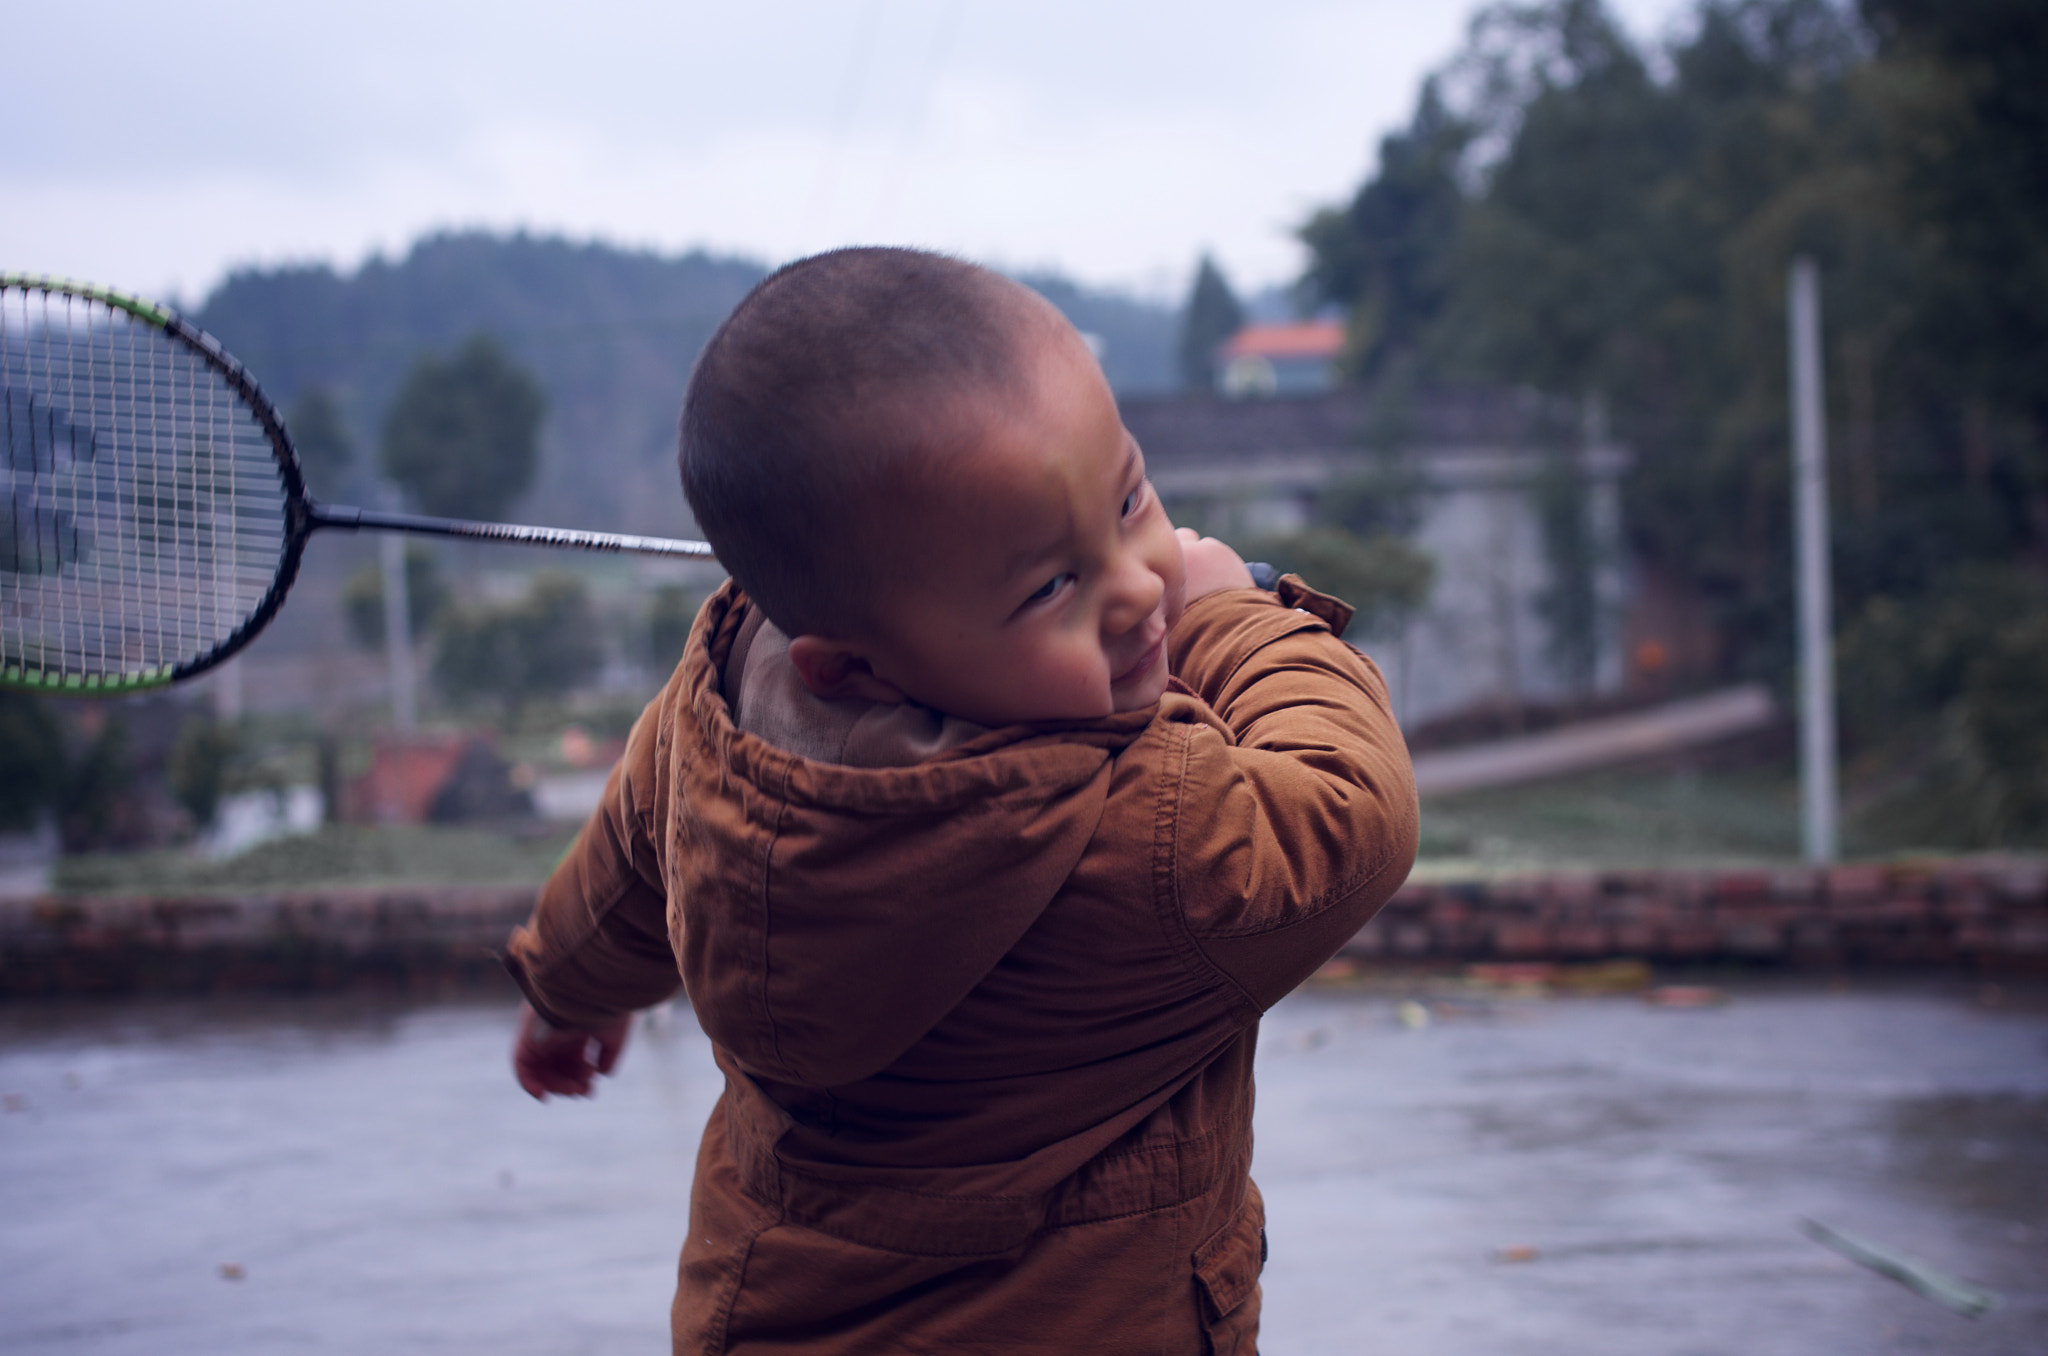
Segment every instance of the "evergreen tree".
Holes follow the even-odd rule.
[[[1244,309],[1210,255],[1203,253],[1182,319],[1178,356],[1182,385],[1193,390],[1213,390],[1217,380],[1215,350],[1245,325]]]
[[[286,424],[309,487],[331,491],[353,462],[353,447],[338,405],[330,391],[322,385],[307,387],[286,413]]]
[[[538,434],[546,403],[539,386],[486,335],[476,335],[447,360],[428,354],[418,361],[396,397],[385,422],[383,468],[422,511],[438,515],[500,520],[531,484],[538,464]]]
[[[1348,312],[1349,367],[1353,376],[1371,379],[1399,359],[1412,357],[1444,305],[1451,281],[1450,258],[1466,202],[1457,176],[1471,139],[1471,127],[1448,111],[1436,80],[1427,81],[1409,127],[1381,140],[1377,174],[1362,186],[1347,207],[1318,210],[1298,232],[1312,259],[1297,291],[1311,306],[1336,303]]]

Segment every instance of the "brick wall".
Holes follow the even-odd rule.
[[[1743,961],[1807,966],[1902,965],[2048,971],[2048,861],[1977,859],[1934,863],[1763,870],[1562,872],[1484,882],[1407,884],[1346,949],[1360,959],[1421,960],[1589,959],[1628,956],[1664,963]]]
[[[1562,872],[1481,882],[1410,882],[1346,948],[1357,960],[1412,963],[1639,958],[1658,964],[1738,962],[1782,966],[1958,967],[2048,973],[2048,860],[1977,859],[1887,866],[1700,872]],[[307,989],[365,984],[410,987],[504,981],[492,954],[532,907],[534,888],[394,887],[175,900],[72,898],[0,901],[0,998],[76,993],[191,992],[238,988]]]
[[[382,890],[347,890],[173,899],[70,897],[0,901],[0,998],[77,993],[201,992],[225,989],[295,990],[365,985],[413,988],[498,980],[510,987],[493,955],[511,929],[531,912],[534,887],[396,887]]]

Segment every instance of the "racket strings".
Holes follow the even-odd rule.
[[[270,439],[254,412],[199,354],[162,328],[94,298],[11,284],[0,295],[0,524],[0,679],[15,682],[97,685],[154,682],[210,654],[236,633],[269,593],[285,546],[284,493]]]

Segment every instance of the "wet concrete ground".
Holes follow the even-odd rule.
[[[2048,1350],[2048,991],[1961,982],[1861,983],[1838,993],[1819,983],[1737,985],[1727,1006],[1672,1012],[1626,998],[1509,1001],[1434,994],[1427,1026],[1403,1024],[1398,993],[1368,988],[1313,990],[1286,1001],[1268,1020],[1261,1054],[1258,1164],[1272,1236],[1262,1349],[1273,1356],[1508,1354],[2040,1353]],[[619,1074],[592,1104],[532,1104],[511,1083],[504,1056],[512,1009],[499,1001],[414,1005],[358,1000],[0,1007],[0,1351],[12,1353],[596,1353],[661,1351],[693,1149],[718,1080],[688,1012],[638,1035]],[[2004,1294],[2001,1308],[1973,1323],[1819,1248],[1796,1230],[1804,1216],[1889,1244]]]

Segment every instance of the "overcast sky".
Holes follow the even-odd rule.
[[[25,0],[10,7],[1,143],[0,268],[67,274],[191,305],[236,265],[320,259],[346,268],[439,227],[519,228],[674,251],[700,246],[773,262],[840,243],[928,244],[1010,267],[1050,266],[1090,282],[1176,298],[1205,247],[1244,290],[1293,277],[1301,263],[1290,229],[1317,205],[1347,197],[1371,165],[1378,137],[1407,119],[1421,76],[1456,50],[1471,6],[1418,0],[747,0],[726,4],[507,0]],[[1621,0],[1613,5],[1639,36],[1662,33],[1686,9],[1683,0]]]

